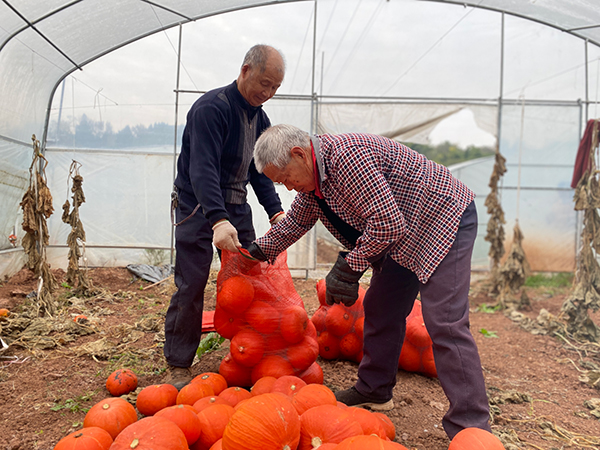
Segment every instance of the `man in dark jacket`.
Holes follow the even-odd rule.
[[[311,136],[291,125],[276,125],[266,130],[257,141],[254,154],[255,166],[272,180],[298,192],[285,218],[249,246],[250,254],[262,261],[270,261],[305,234],[320,220],[349,251],[341,253],[326,279],[326,299],[329,304],[340,303],[350,306],[357,300],[360,276],[371,266],[373,270],[370,286],[364,298],[364,356],[358,368],[358,380],[354,386],[336,393],[336,399],[350,406],[367,406],[373,409],[388,410],[393,408],[393,392],[406,326],[406,320],[420,291],[424,322],[431,337],[438,378],[451,406],[443,419],[444,429],[450,438],[466,427],[477,427],[490,431],[488,400],[478,351],[469,327],[469,293],[471,257],[477,229],[477,218],[473,192],[448,170],[398,142],[376,135],[355,133]]]
[[[175,270],[175,283],[178,289],[173,295],[166,315],[164,355],[170,368],[166,381],[180,389],[192,379],[191,366],[201,338],[204,292],[213,258],[213,244],[219,249],[235,251],[241,246],[250,244],[255,238],[251,209],[247,202],[247,184],[250,183],[272,223],[279,221],[284,215],[279,197],[271,181],[264,175],[257,172],[253,162],[253,146],[260,133],[271,125],[261,105],[274,96],[284,77],[285,65],[281,54],[270,46],[258,45],[251,48],[246,55],[238,79],[229,85],[209,91],[198,99],[188,112],[174,186],[176,255]]]

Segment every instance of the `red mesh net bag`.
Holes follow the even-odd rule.
[[[316,360],[318,353],[317,332],[306,312],[302,299],[295,289],[287,263],[287,252],[282,252],[273,264],[250,261],[241,254],[223,251],[220,270],[217,279],[217,299],[214,320],[215,329],[223,337],[230,340],[230,351],[220,364],[219,373],[225,377],[229,386],[249,387],[265,376],[280,377],[286,375],[298,376],[308,383],[323,383],[322,371]]]

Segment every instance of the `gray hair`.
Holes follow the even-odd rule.
[[[283,62],[282,70],[285,74],[285,60],[282,53],[273,47],[268,45],[261,44],[257,44],[250,48],[246,54],[243,61],[242,66],[247,65],[254,68],[258,68],[261,74],[265,72],[268,59],[271,53],[275,52],[279,54]]]
[[[282,169],[291,161],[291,154],[290,152],[293,147],[300,147],[304,149],[310,148],[310,138],[308,133],[292,125],[284,124],[277,124],[265,130],[258,139],[254,148],[254,160],[256,168],[261,174],[265,167],[270,164],[274,165],[277,169]]]

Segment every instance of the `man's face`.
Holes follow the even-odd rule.
[[[253,68],[247,65],[244,65],[238,78],[238,88],[240,92],[250,105],[257,107],[261,105],[274,96],[283,81],[283,62],[278,54],[273,54],[268,58],[265,71],[261,73],[259,68]]]
[[[298,192],[310,192],[315,190],[315,186],[314,167],[312,161],[312,157],[299,147],[294,147],[291,151],[291,160],[282,170],[271,164],[267,165],[262,172],[275,183],[284,185],[289,191],[294,190]]]

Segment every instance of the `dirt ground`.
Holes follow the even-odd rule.
[[[164,316],[174,287],[171,279],[155,286],[136,277],[125,268],[97,268],[89,270],[89,276],[99,293],[91,298],[81,299],[71,296],[71,289],[65,284],[55,293],[67,307],[49,321],[34,320],[34,308],[28,295],[37,288],[37,281],[26,268],[0,283],[0,308],[8,308],[12,315],[0,320],[0,334],[10,347],[0,353],[0,450],[51,450],[62,437],[81,427],[85,413],[93,404],[109,395],[105,387],[106,376],[120,367],[130,367],[139,375],[139,388],[162,382],[166,365],[162,353]],[[474,274],[471,301],[471,328],[479,347],[493,415],[493,432],[502,438],[507,449],[600,449],[600,383],[593,384],[600,365],[599,346],[532,332],[525,329],[524,324],[535,323],[542,310],[559,317],[561,305],[571,288],[526,288],[532,307],[513,318],[485,307],[496,303],[485,293],[481,274]],[[441,421],[448,404],[438,380],[399,370],[394,394],[395,408],[388,413],[396,427],[397,441],[410,449],[427,450],[447,450],[449,442],[442,428]],[[352,385],[356,378],[357,363],[343,361],[326,361],[319,357],[318,361],[323,368],[326,385],[335,391]],[[295,279],[294,283],[310,316],[319,307],[314,279]],[[227,352],[227,340],[220,349],[205,355],[193,366],[194,374],[218,370],[220,360]],[[215,280],[212,276],[206,294],[205,310],[215,309]],[[88,317],[87,323],[78,325],[72,319],[81,313]],[[53,272],[60,284],[64,282],[64,272],[57,270]],[[592,318],[598,325],[600,316],[596,315]]]

